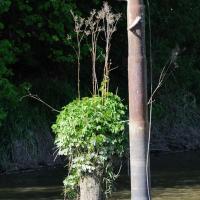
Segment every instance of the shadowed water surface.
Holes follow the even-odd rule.
[[[200,152],[188,153],[167,154],[151,155],[151,165],[152,187],[152,194],[153,200],[200,200]],[[43,169],[38,171],[22,173],[21,174],[1,175],[0,178],[0,199],[3,200],[62,200],[62,181],[65,175],[65,170],[61,167],[53,169]],[[126,175],[120,178],[119,183],[117,187],[117,191],[113,193],[111,200],[130,200],[130,189],[129,179]]]

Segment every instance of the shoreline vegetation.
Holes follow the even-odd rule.
[[[45,165],[42,165],[35,168],[31,168],[17,169],[16,171],[16,169],[5,171],[7,170],[3,171],[0,172],[0,176],[20,174],[24,174],[34,172],[45,170],[50,170],[59,168],[63,170],[65,167],[65,163],[63,160],[63,163],[50,165],[49,166]],[[196,153],[200,152],[200,150],[175,150],[173,151],[167,150],[154,149],[150,151],[152,156],[160,157],[168,155],[168,156],[176,154],[189,153]],[[128,173],[129,172],[122,170],[122,174],[120,176],[122,175],[123,177],[124,173]],[[124,158],[123,160],[125,160],[124,162],[128,163],[128,159]],[[123,168],[127,168],[126,164],[124,164]]]

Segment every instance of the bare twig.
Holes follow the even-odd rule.
[[[29,97],[34,99],[40,102],[46,106],[47,107],[51,109],[52,111],[57,112],[59,113],[60,111],[54,108],[47,103],[39,97],[36,95],[34,95],[30,93],[29,94],[24,96],[19,99],[22,100],[25,98]]]
[[[118,66],[113,68],[112,68],[108,71],[110,72],[120,67]]]
[[[178,47],[174,48],[176,49],[173,49],[170,57],[167,61],[163,68],[162,68],[159,78],[158,83],[156,87],[153,91],[149,99],[148,103],[149,105],[152,101],[153,103],[153,98],[155,95],[155,94],[160,88],[163,84],[166,79],[167,75],[172,74],[169,72],[172,65],[173,66],[176,62],[177,56],[179,55],[179,51],[180,51]]]

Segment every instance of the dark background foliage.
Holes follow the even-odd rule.
[[[36,94],[53,106],[58,109],[76,97],[76,58],[72,46],[76,44],[73,39],[71,43],[67,38],[68,33],[74,39],[73,26],[73,20],[69,10],[71,10],[83,16],[87,16],[93,7],[97,9],[101,7],[103,1],[95,0],[91,1],[77,0],[43,0],[39,1],[29,0],[4,0],[0,2],[0,130],[0,139],[1,143],[0,152],[0,167],[9,160],[12,160],[12,143],[16,138],[28,136],[28,130],[32,129],[42,121],[49,125],[55,120],[55,114],[39,103],[31,99],[25,99],[21,102],[20,99],[29,90],[34,94]],[[174,51],[178,51],[179,54],[176,60],[170,66],[169,74],[162,86],[155,96],[153,120],[156,124],[165,119],[169,119],[173,120],[176,116],[172,115],[173,112],[177,113],[176,105],[180,105],[184,108],[187,107],[188,111],[195,110],[198,116],[199,111],[200,95],[200,73],[199,69],[200,59],[199,55],[200,53],[200,25],[199,21],[200,17],[200,2],[193,0],[182,0],[178,1],[170,0],[162,0],[162,1],[150,0],[150,11],[146,5],[146,25],[147,59],[149,61],[150,36],[149,31],[149,17],[151,18],[152,42],[151,50],[153,61],[153,85],[155,88],[161,71],[166,62],[169,62]],[[108,2],[110,3],[114,11],[122,13],[122,17],[118,25],[118,31],[113,36],[111,53],[112,63],[112,67],[119,67],[111,73],[111,87],[114,92],[118,89],[125,102],[128,102],[127,79],[127,44],[126,21],[126,3],[112,0]],[[91,67],[90,54],[88,50],[87,45],[83,45],[82,50],[81,83],[81,95],[85,96],[90,94],[91,86]],[[177,103],[177,93],[181,97]],[[98,68],[101,72],[101,63],[99,63]],[[166,123],[165,129],[170,125]],[[175,101],[176,104],[172,106]]]

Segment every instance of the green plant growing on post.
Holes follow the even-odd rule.
[[[64,181],[64,184],[66,189],[67,195],[71,194],[73,198],[77,197],[81,180],[88,177],[92,177],[99,185],[99,191],[103,189],[106,194],[108,194],[112,185],[112,181],[116,178],[112,168],[112,156],[122,156],[124,149],[123,143],[125,138],[123,132],[124,128],[125,110],[126,109],[121,100],[118,96],[108,92],[107,95],[103,100],[101,96],[86,97],[80,100],[76,100],[64,107],[58,116],[56,123],[52,126],[53,130],[56,134],[56,138],[55,142],[59,150],[58,154],[68,156],[69,160],[68,168],[70,173]]]
[[[117,178],[118,174],[115,174],[113,167],[113,159],[117,156],[121,156],[124,152],[124,144],[126,137],[124,133],[125,123],[125,118],[126,106],[124,106],[120,97],[110,92],[109,91],[109,76],[110,64],[108,63],[109,59],[109,53],[111,45],[111,39],[112,35],[116,30],[116,25],[120,15],[113,14],[107,3],[104,3],[103,8],[97,13],[94,9],[88,18],[81,20],[85,22],[83,30],[80,31],[88,37],[91,37],[92,69],[92,78],[93,94],[91,97],[79,98],[70,103],[64,107],[57,117],[56,123],[52,127],[53,130],[56,136],[55,143],[58,149],[58,154],[67,156],[69,161],[68,164],[68,175],[64,181],[65,195],[66,199],[95,200],[103,199],[108,197],[112,190],[113,181]],[[105,63],[103,72],[102,82],[99,89],[95,68],[97,52],[96,50],[99,34],[105,35],[106,40],[105,55]],[[78,18],[74,15],[73,15],[74,19]]]

